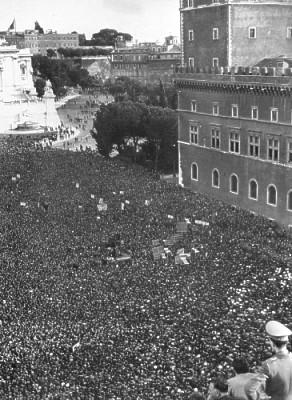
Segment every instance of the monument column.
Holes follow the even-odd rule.
[[[60,123],[60,119],[57,112],[55,104],[55,96],[53,92],[51,82],[47,79],[45,89],[45,93],[43,97],[43,101],[45,105],[45,109],[44,122],[45,127],[52,127],[56,128]]]

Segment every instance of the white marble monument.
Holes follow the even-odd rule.
[[[0,45],[0,133],[17,133],[17,128],[27,125],[33,127],[39,126],[39,128],[50,127],[55,128],[61,123],[57,113],[55,105],[55,97],[52,90],[51,83],[47,81],[44,95],[42,99],[38,99],[33,82],[32,75],[31,54],[29,49],[17,49],[16,46],[10,46]]]

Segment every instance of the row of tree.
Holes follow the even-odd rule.
[[[102,105],[96,115],[92,136],[95,138],[99,152],[105,157],[109,157],[112,151],[116,149],[121,156],[126,155],[131,157],[134,162],[152,166],[155,171],[175,171],[177,163],[177,119],[176,112],[170,109],[146,104],[129,100],[123,100],[106,105]]]
[[[155,83],[145,85],[136,80],[132,79],[128,77],[118,77],[115,81],[109,80],[105,81],[104,87],[115,99],[115,101],[120,101],[127,100],[143,102],[148,105],[166,107],[173,109],[177,109],[177,94],[174,85],[170,84],[166,85],[161,82],[161,80],[159,84]]]
[[[78,58],[92,56],[106,56],[110,55],[111,51],[110,49],[106,49],[94,47],[88,49],[86,48],[61,48],[57,49],[57,53],[61,56],[65,58]],[[47,52],[48,57],[56,57],[57,55],[55,51],[50,51],[53,49],[48,49]]]

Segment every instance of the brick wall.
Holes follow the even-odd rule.
[[[288,163],[288,144],[292,139],[291,111],[292,107],[292,98],[288,95],[281,96],[272,94],[254,95],[247,93],[228,93],[224,90],[196,90],[187,87],[187,82],[183,80],[184,88],[180,87],[179,100],[179,135],[181,168],[183,185],[193,190],[208,194],[226,202],[237,205],[278,221],[286,225],[292,224],[292,212],[287,210],[287,193],[292,187],[292,163]],[[268,138],[274,138],[279,141],[279,162],[268,161]],[[258,135],[260,142],[259,146],[260,152],[258,158],[250,157],[249,152],[249,135]],[[230,132],[239,132],[240,150],[239,154],[231,154],[230,149]],[[267,187],[272,184],[276,186],[278,198],[276,207],[267,204]],[[220,149],[212,149],[211,144],[211,131],[215,126],[220,132]],[[249,199],[249,182],[252,178],[258,182],[258,200]],[[237,195],[230,192],[230,177],[233,173],[237,175],[239,180],[239,191]],[[198,126],[198,144],[190,144],[190,124]],[[279,123],[270,123],[270,107],[279,107]],[[220,188],[212,188],[212,171],[216,168],[220,173]],[[193,162],[197,163],[199,174],[198,181],[191,179],[191,166]],[[234,102],[239,105],[239,118],[231,118],[231,106]],[[251,120],[251,109],[252,105],[257,105],[259,110],[259,120]],[[212,105],[215,101],[220,108],[220,116],[212,116]],[[191,111],[191,101],[196,99],[197,112]]]
[[[285,4],[281,5],[277,4],[263,4],[241,5],[233,5],[231,14],[232,40],[232,65],[238,65],[243,66],[254,65],[264,58],[282,55],[291,55],[292,49],[292,38],[287,39],[287,27],[292,27],[292,4],[289,5]],[[249,39],[248,34],[249,27],[256,27],[256,39]]]
[[[200,9],[193,9],[184,13],[184,25],[183,29],[184,51],[185,62],[187,63],[188,57],[194,57],[195,65],[197,67],[202,67],[206,65],[212,65],[212,58],[219,58],[219,64],[223,66],[228,65],[227,58],[227,24],[228,10],[227,6],[219,6]],[[213,40],[213,28],[218,28],[219,36],[219,40]],[[189,30],[194,30],[194,39],[192,42],[188,40]]]

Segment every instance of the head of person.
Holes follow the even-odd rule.
[[[279,339],[280,338],[273,338],[269,337],[269,341],[271,348],[272,352],[277,352],[281,350],[285,349],[289,341],[288,336],[287,337],[283,337]]]
[[[219,375],[216,379],[214,383],[214,388],[221,392],[221,393],[225,393],[228,392],[228,384],[226,379],[223,375]]]
[[[270,345],[273,352],[278,352],[282,350],[286,349],[287,345],[289,342],[289,337],[292,333],[292,331],[284,325],[281,323],[277,321],[269,321],[266,325],[266,332],[268,336]]]
[[[237,357],[239,358],[235,358],[232,364],[234,370],[236,374],[240,374],[249,372],[249,365],[247,359],[243,357]]]

